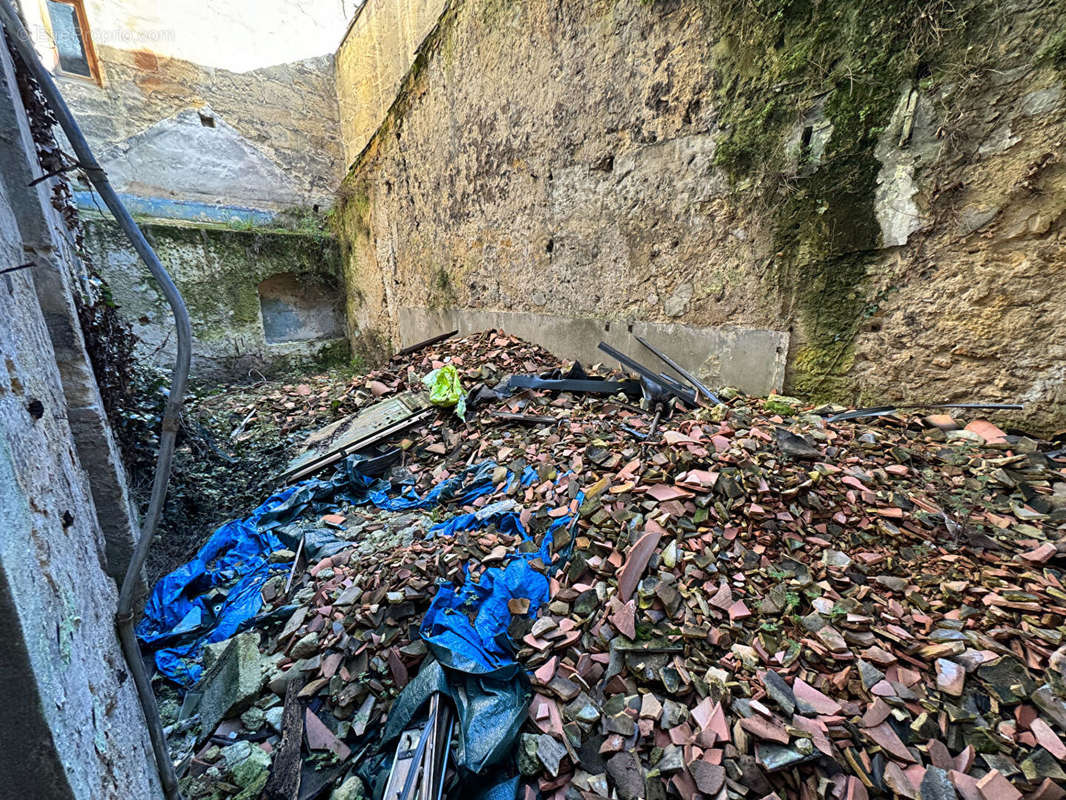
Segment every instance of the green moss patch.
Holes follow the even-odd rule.
[[[873,152],[904,86],[916,85],[950,57],[981,22],[981,8],[976,2],[914,3],[903,0],[786,0],[704,0],[709,35],[716,37],[717,97],[723,135],[715,162],[731,177],[739,206],[771,229],[775,253],[767,276],[772,289],[795,308],[800,326],[791,382],[795,390],[818,399],[841,398],[847,395],[852,342],[869,309],[869,279],[880,243],[880,228],[875,216],[874,197],[880,164]],[[821,107],[823,125],[832,124],[831,133],[817,159],[808,151],[812,128],[808,114]]]

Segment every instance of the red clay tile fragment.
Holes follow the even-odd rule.
[[[751,612],[747,607],[742,600],[738,600],[729,607],[727,612],[731,621],[737,621],[745,619],[751,616]]]
[[[1025,553],[1021,553],[1019,557],[1033,564],[1042,564],[1046,562],[1056,555],[1057,549],[1053,543],[1045,542],[1034,549]]]
[[[612,612],[608,617],[610,621],[619,632],[628,639],[633,640],[636,638],[635,620],[635,601],[631,600],[624,603],[618,602],[616,598],[612,598]]]
[[[1066,760],[1066,746],[1054,731],[1043,719],[1038,717],[1031,722],[1030,729],[1035,737],[1039,745],[1060,761]]]
[[[965,669],[957,663],[945,658],[938,658],[935,663],[937,687],[947,694],[957,697],[962,696],[966,674]]]
[[[1039,787],[1033,792],[1027,796],[1026,800],[1062,800],[1066,795],[1066,791],[1060,786],[1049,778],[1045,778]]]
[[[731,740],[729,727],[721,702],[717,702],[712,710],[707,724],[706,729],[714,732],[718,742],[728,742]]]
[[[974,763],[976,756],[976,751],[973,745],[966,745],[954,758],[954,769],[964,774],[968,774]]]
[[[619,573],[618,582],[619,599],[624,603],[629,601],[647,566],[649,560],[660,540],[662,535],[661,531],[653,531],[649,530],[631,548],[624,564]]]
[[[563,733],[562,717],[555,701],[541,694],[535,694],[530,706],[529,715],[533,722],[542,732],[562,737]]]
[[[402,661],[396,648],[389,648],[387,662],[396,685],[401,688],[406,685],[409,679],[408,671]]]
[[[886,722],[879,725],[864,729],[863,733],[892,756],[901,760],[914,763],[915,759],[892,728]]]
[[[993,769],[977,781],[976,787],[983,800],[1019,800],[1022,796],[1021,792],[1015,788],[1008,778],[997,769]]]
[[[810,734],[812,743],[820,752],[829,757],[834,757],[834,753],[832,744],[827,734],[827,728],[820,720],[812,719],[801,716],[795,713],[792,718],[792,725],[797,728]]]
[[[845,800],[868,800],[868,794],[866,788],[858,778],[854,776],[848,776]]]
[[[832,715],[840,713],[842,709],[840,704],[798,677],[793,684],[793,694],[800,703],[812,707],[817,714]]]
[[[305,715],[305,723],[304,730],[308,748],[312,750],[328,750],[332,752],[342,761],[347,760],[350,755],[350,748],[338,739],[319,717],[307,708]]]
[[[949,778],[962,800],[984,800],[977,788],[977,780],[974,778],[957,770],[952,769],[948,773]]]
[[[554,656],[550,658],[534,672],[534,676],[539,683],[546,685],[551,681],[555,674],[558,658]]]
[[[714,708],[714,704],[710,696],[704,698],[699,704],[690,711],[690,715],[692,719],[696,724],[699,730],[704,730],[709,726]]]
[[[789,736],[785,728],[757,715],[752,717],[740,719],[740,726],[747,732],[760,739],[788,744]]]
[[[883,779],[888,788],[896,794],[913,800],[917,800],[918,796],[918,792],[912,783],[909,777],[901,767],[895,761],[888,761],[885,766]]]
[[[726,776],[725,768],[723,766],[711,764],[701,760],[692,762],[688,766],[688,770],[700,792],[709,797],[715,796],[721,789],[724,784]]]
[[[684,771],[680,770],[672,774],[670,778],[671,783],[677,791],[682,800],[696,800],[700,795],[696,784],[692,777]]]
[[[647,488],[645,493],[649,496],[661,502],[682,498],[689,498],[693,497],[693,493],[677,487],[664,484],[658,484]]]
[[[985,439],[986,443],[993,444],[1002,443],[1006,441],[1006,433],[995,425],[983,419],[975,419],[965,426],[966,430],[976,433]]]
[[[938,739],[932,739],[927,742],[926,748],[932,765],[945,770],[949,770],[954,768],[954,763],[949,750],[945,744]]]

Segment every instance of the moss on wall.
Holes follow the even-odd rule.
[[[775,249],[768,278],[793,307],[799,325],[792,360],[791,387],[817,399],[847,399],[851,348],[860,323],[869,315],[873,290],[867,280],[881,242],[873,201],[880,164],[873,152],[902,88],[958,62],[951,56],[982,22],[981,4],[972,1],[918,3],[890,0],[857,3],[851,0],[704,0],[717,40],[718,107],[725,136],[716,153],[716,163],[730,175],[738,205],[770,227]],[[811,128],[803,124],[819,104],[832,133],[816,160],[808,150]],[[799,127],[800,148],[787,146]]]
[[[308,224],[269,228],[235,229],[229,226],[141,219],[139,225],[182,292],[192,320],[194,339],[194,376],[204,379],[243,377],[250,366],[262,371],[291,371],[301,365],[333,363],[347,359],[347,342],[325,339],[268,342],[263,326],[259,285],[268,278],[287,273],[299,275],[302,286],[318,283],[323,295],[342,299],[341,252],[336,238]],[[119,229],[111,220],[94,218],[87,221],[87,248],[111,285],[121,315],[130,322],[141,341],[141,356],[166,360],[173,347],[170,312],[156,282],[150,280]]]
[[[272,275],[285,272],[322,276],[324,280],[335,280],[340,274],[340,258],[337,243],[331,236],[315,233],[282,231],[242,230],[237,231],[221,226],[190,226],[141,222],[143,230],[164,261],[176,263],[188,249],[200,249],[207,268],[204,272],[179,273],[178,281],[191,315],[198,323],[197,337],[205,339],[228,335],[235,328],[259,324],[258,283]]]
[[[350,173],[338,190],[331,222],[340,247],[342,273],[346,289],[346,314],[350,336],[350,358],[352,364],[362,367],[376,366],[386,361],[391,351],[388,332],[381,329],[378,323],[384,311],[384,293],[381,275],[377,269],[372,232],[373,226],[373,212],[368,182]]]
[[[1053,67],[1061,72],[1066,73],[1066,26],[1050,36],[1047,42],[1038,53],[1037,63],[1046,64]]]

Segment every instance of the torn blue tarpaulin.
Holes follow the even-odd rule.
[[[360,472],[361,456],[353,455],[344,460],[330,480],[310,479],[273,495],[246,519],[230,522],[217,529],[193,560],[160,580],[154,587],[137,632],[142,642],[154,651],[158,671],[185,688],[191,686],[201,675],[200,656],[204,645],[231,637],[241,625],[258,613],[262,605],[261,588],[271,574],[288,568],[287,564],[270,564],[270,554],[284,547],[272,531],[298,517],[309,508],[317,512],[332,508],[341,500],[358,506],[369,503],[388,511],[430,507],[455,500],[465,505],[493,491],[492,474],[498,465],[490,460],[470,467],[441,482],[421,496],[411,487],[399,496],[389,496],[390,482]],[[502,530],[528,536],[516,513],[485,522],[498,524]],[[530,486],[538,474],[528,466],[519,477],[509,471],[506,480]],[[448,533],[473,529],[471,515],[460,515]],[[211,602],[216,590],[231,586],[222,600]]]
[[[525,670],[516,662],[508,631],[512,620],[509,601],[521,597],[529,601],[528,615],[534,616],[549,599],[549,578],[531,564],[535,559],[548,566],[548,573],[564,565],[572,545],[550,562],[556,531],[575,522],[569,513],[554,520],[544,534],[538,551],[510,553],[504,566],[486,569],[475,582],[464,567],[465,581],[459,588],[446,584],[440,586],[421,624],[420,634],[432,654],[415,679],[405,687],[392,706],[379,748],[381,754],[369,760],[358,770],[370,788],[372,796],[380,800],[390,758],[387,751],[434,691],[450,696],[457,712],[459,740],[454,756],[457,768],[455,796],[515,800],[520,782],[515,775],[515,742],[527,715],[532,692]],[[477,514],[462,514],[433,529],[449,533],[484,527],[490,520],[499,529],[530,538],[517,512],[484,508]],[[583,501],[584,492],[577,492],[578,505]]]
[[[541,606],[548,601],[549,585],[547,574],[531,567],[531,561],[538,560],[545,566],[551,565],[551,552],[555,532],[573,521],[569,514],[554,520],[543,535],[539,549],[528,553],[516,552],[507,556],[505,566],[486,569],[475,582],[464,570],[465,583],[457,589],[450,585],[440,585],[424,618],[420,631],[422,637],[440,661],[451,668],[474,673],[495,670],[514,663],[513,653],[507,633],[511,620],[508,600],[522,598],[530,600],[528,615],[535,616]],[[517,512],[504,512],[488,518],[500,531],[519,535],[524,539],[530,538]],[[486,520],[471,519],[475,514],[462,514],[434,527],[431,532],[441,529],[448,534],[485,527]]]
[[[262,606],[261,587],[271,573],[270,554],[283,547],[273,534],[259,527],[261,518],[286,503],[294,490],[289,488],[271,497],[244,520],[232,521],[218,528],[192,560],[163,578],[156,584],[146,605],[145,614],[137,629],[139,640],[155,649],[156,665],[160,672],[183,686],[189,686],[199,679],[201,668],[199,656],[203,646],[232,636],[244,620],[254,616]],[[209,599],[210,591],[230,584],[237,580],[218,607],[213,606]]]

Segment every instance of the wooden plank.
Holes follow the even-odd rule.
[[[304,684],[302,678],[294,677],[288,682],[284,703],[282,721],[282,736],[272,762],[269,778],[261,796],[263,800],[295,800],[299,796],[302,764],[301,749],[303,737],[304,717],[303,705],[297,697]]]
[[[444,341],[456,335],[458,331],[457,329],[430,338],[409,346],[398,351],[391,358],[396,359],[416,352],[424,347]]]
[[[276,479],[278,484],[304,477],[339,460],[345,455],[366,447],[403,428],[421,413],[431,408],[426,394],[422,392],[410,392],[382,400],[356,414],[330,424],[310,435],[303,445],[302,452],[289,463]]]
[[[330,452],[327,456],[315,461],[287,478],[290,482],[302,479],[340,460],[349,454],[371,446],[376,443],[428,417],[431,412],[424,411],[383,430],[375,432],[372,436],[364,440],[360,440],[338,450]]]

